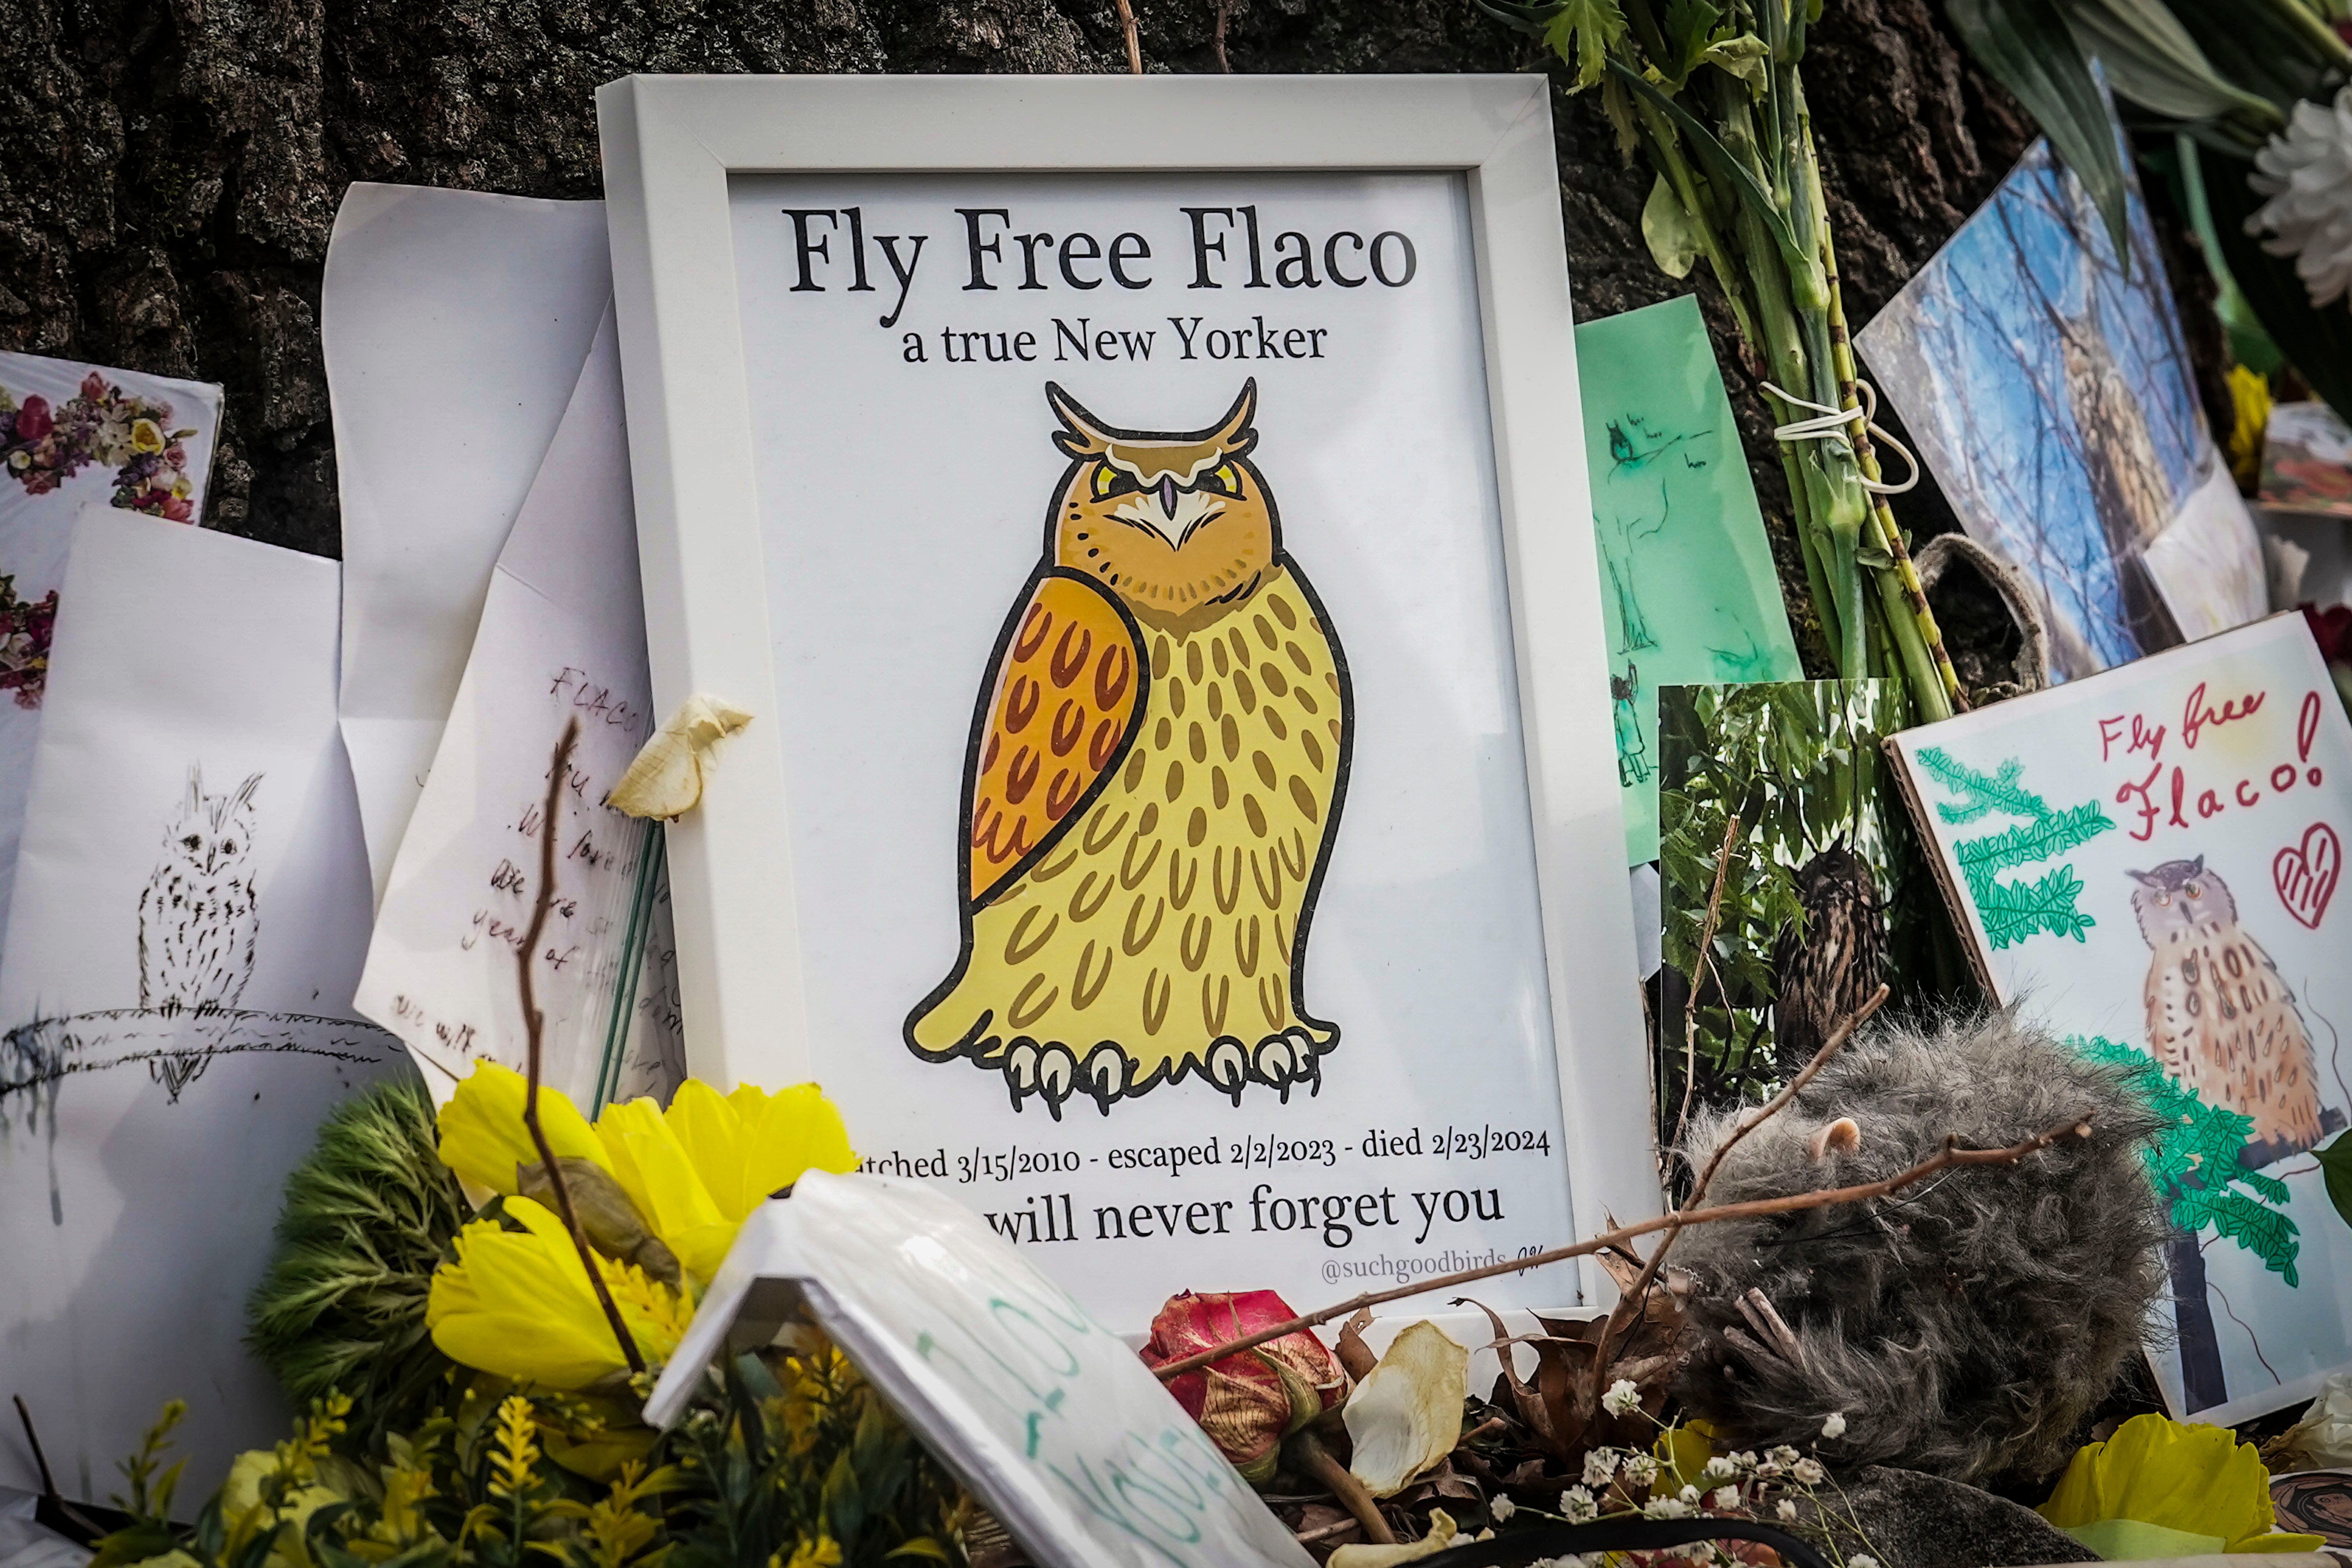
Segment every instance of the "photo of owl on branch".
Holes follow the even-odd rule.
[[[1035,1096],[1055,1119],[1073,1093],[1085,1093],[1107,1114],[1112,1102],[1196,1076],[1238,1104],[1247,1085],[1314,1093],[1340,1029],[1308,1012],[1303,988],[1309,929],[1346,795],[1355,713],[1348,666],[1322,604],[1286,549],[1274,498],[1255,464],[1257,384],[1250,380],[1221,419],[1198,431],[1147,432],[1111,427],[1049,382],[1055,445],[1069,460],[1047,514],[1043,555],[998,637],[976,707],[965,761],[959,849],[961,949],[948,976],[907,1017],[905,1041],[922,1060],[961,1058],[1002,1074],[1016,1110]]]

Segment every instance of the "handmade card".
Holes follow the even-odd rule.
[[[1663,953],[1655,1062],[1660,1144],[1675,1146],[1691,1114],[1767,1100],[1883,982],[1902,988],[1901,1002],[1935,997],[1940,927],[1912,835],[1878,745],[1910,721],[1900,688],[1884,681],[1822,681],[1667,687],[1660,696]],[[1700,958],[1719,863],[1724,872],[1713,941]],[[1739,822],[1724,854],[1732,816]]]
[[[926,1444],[1044,1568],[1307,1568],[1307,1552],[1130,1348],[1013,1245],[961,1205],[916,1182],[810,1171],[787,1200],[769,1203],[749,1217],[644,1411],[652,1425],[677,1421],[706,1367],[728,1345],[771,1339],[785,1321],[812,1321],[825,1331]]]
[[[359,789],[375,890],[379,900],[457,691],[496,561],[564,411],[611,289],[603,205],[355,182],[339,208],[321,286],[320,337],[332,404],[345,568],[340,710]]]
[[[1610,658],[1610,688],[1630,865],[1659,857],[1657,692],[1685,683],[1799,679],[1802,675],[1761,515],[1709,336],[1695,296],[1687,296],[1580,325],[1575,330],[1585,434]]]
[[[220,413],[220,387],[17,353],[0,353],[0,931],[5,929],[27,784],[52,649],[53,632],[73,522],[84,506],[95,501],[188,524],[200,520]]]
[[[2328,405],[2315,400],[2273,404],[2267,421],[2263,451],[2260,499],[2265,506],[2340,519],[2352,518],[2352,430]]]
[[[481,1059],[526,1065],[516,958],[541,897],[541,842],[551,833],[559,851],[547,928],[533,956],[534,1000],[544,1019],[544,1079],[584,1108],[648,1093],[665,1101],[683,1072],[660,825],[624,816],[604,798],[654,729],[615,338],[608,310],[532,489],[499,559],[457,696],[379,907],[357,1005],[405,1041],[440,1099]],[[543,820],[554,750],[568,721],[580,725],[554,824]]]
[[[192,1460],[184,1496],[208,1492],[237,1451],[275,1441],[287,1416],[275,1383],[243,1348],[245,1300],[265,1268],[285,1176],[308,1152],[325,1110],[357,1086],[404,1066],[397,1040],[353,1016],[352,993],[366,947],[370,904],[363,846],[333,709],[339,574],[333,562],[94,505],[74,529],[0,987],[0,1364],[32,1412],[59,1484],[82,1500],[102,1500],[164,1397],[185,1396],[191,1408],[176,1441]],[[31,1487],[37,1480],[14,1445],[0,1447],[0,1483]]]
[[[2068,680],[2258,617],[2269,609],[2260,542],[2205,425],[2157,240],[2135,184],[2128,195],[2129,258],[2120,257],[2081,184],[2037,141],[1993,195],[1854,339],[1969,533],[2011,562],[2035,591],[2048,631],[2052,679]]]
[[[2324,1165],[2341,1163],[2352,1094],[2341,1034],[2352,1018],[2352,899],[2338,900],[2346,837],[2352,835],[2352,731],[2302,616],[2288,614],[2087,679],[1898,735],[1892,743],[1920,824],[1990,989],[2099,1058],[2137,1069],[2175,1130],[2148,1156],[2178,1230],[2168,1248],[2176,1337],[2158,1368],[2179,1412],[2225,1425],[2309,1398],[2326,1372],[2352,1363],[2352,1222],[2331,1203]]]

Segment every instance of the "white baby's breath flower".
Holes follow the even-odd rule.
[[[1751,1471],[1759,1466],[1759,1456],[1753,1451],[1740,1451],[1731,1455],[1731,1462],[1741,1471]]]
[[[1819,1461],[1808,1457],[1798,1460],[1790,1468],[1796,1480],[1808,1487],[1819,1485],[1824,1480],[1826,1472]]]
[[[2292,258],[2314,305],[2324,306],[2344,295],[2352,279],[2352,87],[2338,90],[2331,107],[2307,100],[2295,104],[2284,134],[2276,135],[2255,155],[2250,187],[2269,199],[2245,221],[2245,233],[2264,237],[2263,248],[2273,255]]]
[[[1719,1456],[1709,1458],[1703,1469],[1703,1478],[1711,1481],[1718,1481],[1729,1479],[1738,1472],[1733,1459]]]
[[[1625,1458],[1622,1468],[1622,1474],[1625,1483],[1630,1487],[1646,1488],[1654,1482],[1658,1473],[1658,1463],[1652,1456],[1637,1453]]]
[[[1603,1396],[1601,1403],[1610,1415],[1622,1416],[1640,1405],[1641,1396],[1635,1384],[1630,1380],[1621,1378],[1615,1381]]]
[[[1598,1516],[1598,1506],[1592,1495],[1583,1486],[1571,1486],[1565,1490],[1560,1500],[1563,1515],[1572,1522],[1588,1522]]]
[[[1499,1495],[1490,1500],[1488,1511],[1494,1522],[1498,1524],[1507,1522],[1517,1510],[1517,1506],[1507,1495]]]
[[[1770,1449],[1768,1456],[1769,1461],[1785,1468],[1795,1464],[1801,1456],[1793,1447],[1783,1445]]]
[[[1846,1560],[1846,1568],[1883,1568],[1878,1560],[1867,1554],[1857,1554]]]
[[[1699,1503],[1701,1495],[1697,1487],[1685,1484],[1676,1493],[1677,1500],[1686,1505],[1695,1507]]]
[[[1717,1489],[1709,1496],[1708,1506],[1716,1511],[1728,1511],[1736,1510],[1740,1506],[1740,1494],[1738,1486],[1726,1486]]]
[[[1620,1461],[1620,1455],[1616,1450],[1601,1447],[1590,1450],[1584,1459],[1582,1478],[1584,1486],[1595,1488],[1606,1486],[1615,1474]]]
[[[1643,1510],[1645,1516],[1652,1519],[1667,1520],[1687,1517],[1692,1512],[1691,1506],[1678,1498],[1654,1498],[1645,1504]]]
[[[1798,1518],[1799,1510],[1796,1503],[1792,1500],[1784,1499],[1777,1505],[1776,1511],[1777,1516],[1780,1521],[1793,1522]]]
[[[1822,1438],[1833,1440],[1843,1436],[1847,1429],[1846,1418],[1842,1412],[1833,1412],[1825,1420],[1821,1429]]]

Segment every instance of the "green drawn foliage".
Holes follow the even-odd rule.
[[[1940,820],[1959,826],[1995,814],[2026,819],[2001,830],[1957,842],[1954,851],[1971,900],[1993,948],[1998,951],[2043,932],[2082,942],[2095,921],[2077,908],[2084,884],[2069,867],[2061,865],[2037,880],[2000,880],[2000,874],[2064,856],[2115,826],[2095,800],[2057,811],[2019,783],[2022,763],[2008,758],[1991,776],[1966,765],[1937,747],[1923,747],[1915,754],[1919,768],[1956,798],[1935,804]]]
[[[2298,1226],[2275,1206],[2289,1202],[2289,1189],[2277,1179],[2243,1167],[2241,1157],[2253,1126],[2251,1117],[2206,1102],[2197,1091],[2179,1085],[2150,1056],[2134,1047],[2100,1037],[2074,1037],[2066,1043],[2093,1060],[2132,1069],[2132,1086],[2145,1095],[2169,1127],[2146,1156],[2150,1177],[2170,1202],[2170,1217],[2177,1229],[2192,1236],[2208,1228],[2260,1257],[2290,1287],[2297,1286]]]
[[[2340,1216],[2348,1224],[2352,1224],[2352,1131],[2337,1137],[2330,1145],[2315,1152],[2323,1172],[2326,1188],[2332,1204]]]

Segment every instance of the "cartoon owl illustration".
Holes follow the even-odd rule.
[[[2127,873],[2137,884],[2131,900],[2141,934],[2154,952],[2143,991],[2151,1052],[2168,1074],[2208,1101],[2250,1116],[2254,1124],[2244,1162],[2255,1168],[2314,1146],[2325,1134],[2314,1053],[2292,994],[2265,951],[2242,929],[2231,889],[2200,857]],[[2326,1121],[2341,1125],[2341,1113],[2330,1110]]]
[[[165,835],[163,854],[140,900],[140,1005],[170,1015],[185,1009],[206,1015],[235,1010],[253,969],[257,922],[252,857],[253,798],[262,775],[250,774],[232,795],[205,795],[199,766],[191,765],[184,799]]]
[[[1222,420],[1194,433],[1145,433],[1109,427],[1050,383],[1045,395],[1063,427],[1053,439],[1071,460],[1050,507],[1043,558],[1000,634],[975,711],[962,787],[961,952],[950,973],[908,1017],[906,1043],[929,1061],[961,1056],[1003,1074],[1016,1109],[1035,1094],[1055,1116],[1074,1090],[1110,1103],[1196,1074],[1238,1102],[1246,1084],[1320,1089],[1320,1060],[1340,1031],[1307,1012],[1303,989],[1309,924],[1343,805],[1353,734],[1349,673],[1320,601],[1284,547],[1276,503],[1250,454],[1257,393],[1252,379]]]
[[[1840,837],[1797,869],[1795,881],[1804,917],[1801,937],[1794,925],[1783,929],[1772,952],[1776,993],[1773,1018],[1775,1062],[1783,1072],[1794,1073],[1811,1060],[1838,1025],[1865,1003],[1881,983],[1886,933],[1883,900],[1869,865]]]

